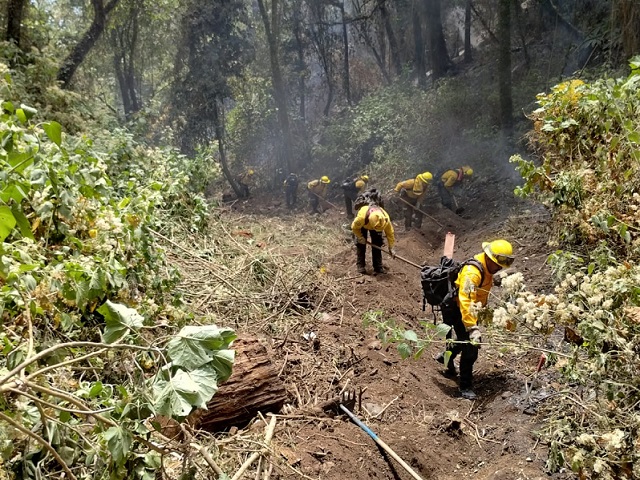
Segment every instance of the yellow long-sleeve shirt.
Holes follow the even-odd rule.
[[[415,199],[420,199],[426,193],[428,185],[421,180],[417,177],[414,179],[409,179],[404,181],[397,184],[394,190],[399,193],[403,189],[405,189],[409,197]]]
[[[446,170],[442,175],[440,179],[445,188],[449,188],[453,187],[457,183],[461,181],[463,177],[463,174],[461,170]]]
[[[484,272],[484,279],[482,279],[482,274],[476,266],[469,264],[464,266],[461,270],[456,281],[458,288],[458,303],[462,316],[462,321],[466,329],[477,324],[477,316],[473,304],[480,302],[484,307],[488,300],[488,295],[493,283],[493,275],[488,271],[485,254],[481,252],[473,257],[482,264]]]
[[[316,179],[309,182],[307,185],[308,190],[309,190],[322,198],[324,198],[327,192],[328,186],[329,184],[320,182],[322,181]]]
[[[379,207],[364,206],[359,209],[357,214],[351,225],[352,232],[359,240],[363,240],[361,229],[374,230],[380,232],[384,232],[390,249],[395,245],[395,238],[393,226],[388,213],[383,209]],[[369,218],[367,222],[367,212],[369,212]]]

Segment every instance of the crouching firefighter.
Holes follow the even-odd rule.
[[[442,304],[441,311],[444,323],[451,326],[456,336],[456,342],[449,343],[450,356],[447,363],[447,372],[452,376],[456,374],[454,359],[460,354],[459,390],[462,397],[472,400],[477,397],[473,389],[473,366],[478,357],[478,353],[482,340],[480,328],[477,324],[477,308],[474,304],[479,303],[484,307],[487,303],[488,295],[493,283],[493,275],[502,269],[510,267],[514,261],[512,245],[507,241],[501,239],[482,243],[483,252],[474,256],[472,260],[465,263],[459,272],[455,282],[456,290],[452,296]],[[441,363],[445,363],[446,352],[442,352],[435,359]],[[447,338],[451,338],[450,331]]]
[[[382,231],[385,235],[388,243],[389,252],[394,259],[396,254],[394,248],[395,241],[394,230],[389,216],[385,210],[378,206],[372,206],[366,205],[361,207],[352,223],[351,228],[356,240],[357,256],[357,271],[361,274],[366,274],[366,248],[368,231],[371,235],[371,244],[373,245],[371,250],[374,273],[386,273],[382,261],[382,253],[381,248],[383,244]]]

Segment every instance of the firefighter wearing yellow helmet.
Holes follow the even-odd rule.
[[[420,202],[426,193],[429,182],[434,178],[430,172],[426,171],[418,175],[413,179],[409,179],[398,183],[394,190],[400,194],[400,198],[411,205],[406,205],[405,212],[405,229],[410,230],[412,226],[413,217],[415,213],[415,225],[417,229],[421,228],[423,214],[418,210],[420,206]]]
[[[330,184],[330,180],[328,176],[322,176],[320,179],[316,179],[308,182],[307,187],[309,194],[309,200],[312,211],[312,213],[319,213],[318,208],[320,205],[320,201],[325,199],[328,189],[328,185]]]
[[[369,181],[369,175],[361,175],[346,180],[340,185],[343,190],[345,201],[345,207],[347,218],[351,220],[354,218],[353,207],[353,203],[357,197],[366,187]]]
[[[465,177],[471,177],[473,174],[473,170],[469,165],[454,169],[448,169],[438,175],[437,186],[442,205],[458,214],[463,212],[463,208],[459,207],[457,200],[453,192],[454,188],[459,187],[462,183]]]
[[[460,354],[460,366],[459,385],[461,397],[468,399],[475,399],[476,395],[473,389],[473,366],[478,356],[479,345],[482,341],[481,332],[477,323],[477,308],[475,304],[480,303],[483,307],[487,303],[489,292],[493,284],[493,275],[502,269],[510,267],[514,260],[512,244],[503,239],[482,243],[483,251],[475,256],[462,267],[455,282],[457,293],[451,300],[442,305],[441,310],[444,323],[451,326],[456,336],[456,343],[449,344],[450,356],[447,365],[447,372],[451,377],[457,374],[453,360]],[[435,359],[441,363],[445,363],[445,352],[441,352]],[[450,331],[448,338],[452,337]]]
[[[361,274],[366,274],[366,245],[367,235],[370,234],[373,247],[371,248],[373,269],[375,274],[385,272],[382,260],[382,253],[380,249],[383,244],[383,238],[382,233],[384,233],[387,239],[390,254],[395,258],[395,252],[394,248],[395,240],[393,225],[387,212],[382,207],[366,205],[360,208],[351,226],[352,232],[356,239],[357,255],[357,272]]]
[[[249,168],[237,178],[237,182],[241,193],[241,198],[248,198],[250,195],[250,186],[254,186],[254,175],[255,173],[253,169]]]

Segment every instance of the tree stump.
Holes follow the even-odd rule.
[[[232,374],[228,380],[221,385],[217,393],[207,405],[208,410],[198,410],[189,417],[189,423],[200,429],[212,432],[220,431],[234,426],[241,428],[245,426],[260,412],[265,413],[269,412],[276,413],[282,408],[287,397],[287,393],[283,383],[278,376],[278,372],[275,366],[271,361],[266,348],[255,338],[243,338],[236,340],[232,347],[236,352],[235,361]]]

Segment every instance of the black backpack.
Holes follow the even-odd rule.
[[[376,206],[384,209],[384,202],[381,194],[376,188],[372,187],[359,194],[356,198],[354,202],[354,207],[356,211],[357,211],[364,206]]]
[[[466,265],[473,265],[480,271],[481,277],[481,286],[484,282],[484,269],[482,264],[477,260],[473,258],[467,260],[463,262],[459,262],[442,255],[439,266],[424,266],[421,270],[421,282],[423,293],[423,310],[424,312],[427,302],[435,312],[434,307],[439,307],[455,298],[458,292],[455,283],[462,268]]]

